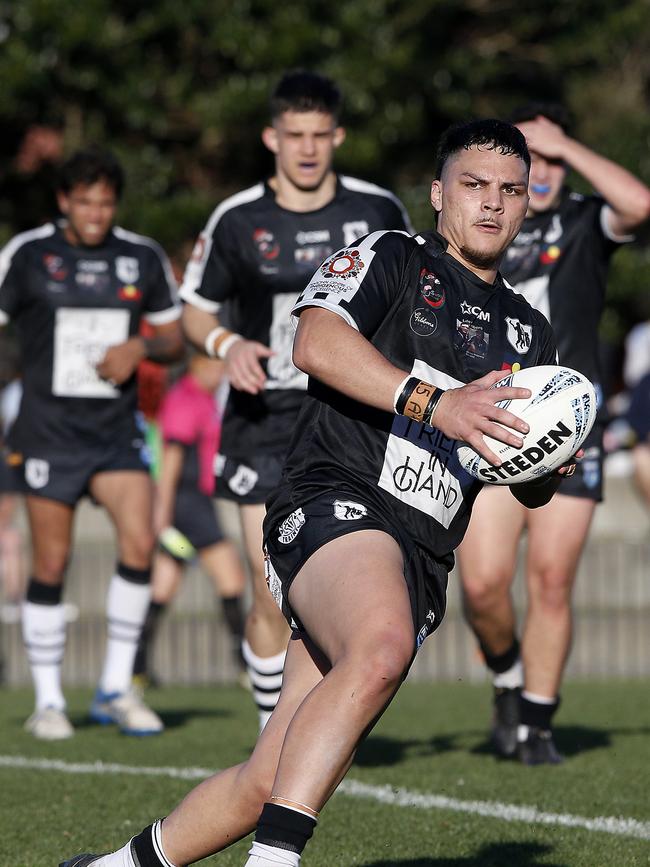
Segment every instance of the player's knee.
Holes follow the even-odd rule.
[[[373,638],[372,646],[361,649],[356,666],[360,683],[359,688],[360,696],[371,702],[375,699],[382,701],[398,687],[408,670],[413,655],[414,639],[411,630],[396,628],[380,630]]]
[[[153,555],[155,540],[153,534],[147,531],[143,531],[121,540],[120,548],[121,550],[121,559],[137,568],[149,568]]]
[[[38,580],[45,584],[52,585],[60,585],[63,581],[67,563],[67,555],[54,552],[38,554],[34,559],[34,564],[33,571]]]
[[[574,581],[574,575],[570,572],[551,567],[548,567],[535,575],[531,580],[531,597],[547,608],[556,609],[563,609],[570,603]]]
[[[490,609],[509,593],[512,575],[502,569],[495,569],[490,571],[482,570],[463,577],[463,590],[465,605],[471,610],[481,611]]]

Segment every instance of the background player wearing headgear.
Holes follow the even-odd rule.
[[[21,456],[34,562],[23,609],[23,634],[36,693],[36,709],[25,726],[39,739],[60,739],[73,735],[61,686],[61,665],[65,641],[64,609],[61,601],[65,569],[70,553],[73,518],[78,501],[85,493],[105,507],[116,529],[119,558],[107,597],[108,637],[105,660],[90,716],[102,723],[115,722],[126,732],[139,735],[160,732],[162,721],[130,691],[133,657],[148,605],[150,569],[153,546],[151,489],[142,433],[136,415],[136,367],[145,356],[162,362],[178,358],[183,350],[175,283],[166,256],[155,242],[112,225],[123,182],[122,169],[111,154],[92,149],[74,153],[61,168],[58,203],[64,219],[18,235],[0,253],[0,323],[12,319],[22,348],[23,395],[20,411],[8,437],[14,453]],[[154,336],[146,340],[137,334],[143,316],[154,326]]]
[[[245,575],[237,549],[232,542],[225,538],[216,515],[213,497],[215,488],[214,465],[221,429],[221,414],[214,394],[222,382],[224,363],[194,353],[189,360],[188,370],[169,390],[163,399],[158,418],[162,444],[154,514],[154,526],[159,542],[152,569],[152,597],[135,660],[134,677],[143,687],[153,680],[150,655],[161,616],[179,588],[185,566],[197,557],[203,569],[213,582],[232,641],[233,661],[240,668],[244,618],[241,600],[245,585]]]
[[[265,499],[278,483],[287,446],[306,387],[306,376],[291,363],[293,328],[288,314],[316,265],[337,249],[376,229],[406,228],[409,220],[401,204],[390,192],[363,181],[335,174],[331,167],[334,154],[345,138],[344,129],[338,125],[341,97],[333,81],[311,72],[287,72],[271,96],[271,123],[261,133],[264,144],[274,157],[273,177],[226,200],[214,211],[199,238],[181,290],[185,303],[184,324],[188,337],[198,347],[225,360],[231,390],[224,418],[217,494],[238,503],[244,538],[253,581],[253,599],[247,622],[244,652],[262,727],[278,699],[289,630],[270,597],[264,578],[261,535]]]
[[[597,423],[583,446],[585,454],[574,475],[562,482],[559,492],[545,508],[530,512],[501,489],[487,487],[478,499],[467,534],[459,551],[466,617],[478,639],[495,682],[493,740],[497,752],[508,757],[517,754],[524,764],[555,763],[562,761],[551,736],[551,721],[559,703],[559,689],[571,642],[571,591],[596,504],[602,497],[602,423]],[[560,361],[588,376],[603,399],[598,361],[598,326],[603,307],[610,256],[650,214],[650,189],[627,171],[566,134],[566,114],[559,106],[532,104],[515,113],[512,119],[526,136],[531,158],[528,213],[502,264],[502,273],[512,286],[549,319],[557,339]],[[528,602],[520,649],[510,588],[514,576],[519,538],[524,527],[528,529],[527,580]],[[595,188],[596,195],[580,196],[564,186],[568,169],[576,171]],[[510,367],[517,359],[517,335],[513,332],[503,365]],[[524,364],[531,364],[525,348]]]
[[[552,332],[545,319],[505,285],[497,273],[499,259],[521,225],[527,205],[528,155],[524,139],[513,126],[496,121],[480,121],[451,130],[441,144],[440,170],[432,187],[432,204],[439,213],[438,233],[375,232],[326,259],[293,308],[300,318],[292,357],[310,375],[309,390],[289,448],[282,486],[271,496],[265,525],[270,587],[286,613],[297,625],[289,645],[281,697],[249,760],[201,783],[165,820],[155,822],[115,853],[105,856],[76,856],[61,867],[123,867],[190,864],[258,829],[246,867],[297,867],[320,811],[347,772],[358,746],[391,701],[425,638],[438,626],[444,613],[447,575],[481,483],[464,472],[457,460],[455,439],[467,441],[488,460],[497,461],[482,437],[487,434],[519,447],[528,426],[496,402],[530,396],[528,389],[489,387],[503,377],[499,367],[507,345],[507,317],[517,317],[530,335],[528,358],[533,363],[553,363],[556,353]],[[487,312],[491,339],[485,359],[466,353],[464,340],[457,340],[459,316],[465,304]],[[558,475],[512,488],[524,502],[545,501],[558,486]],[[347,864],[345,853],[337,853],[336,863]],[[435,294],[437,307],[426,306]]]

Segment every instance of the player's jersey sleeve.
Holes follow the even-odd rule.
[[[534,317],[538,322],[537,329],[540,335],[538,353],[536,365],[557,365],[559,362],[558,352],[554,333],[547,319],[538,311],[534,309]]]
[[[177,320],[180,316],[181,310],[177,285],[170,262],[162,249],[155,242],[151,247],[149,255],[150,259],[150,285],[144,314],[144,318],[152,325],[160,325]]]
[[[384,318],[399,294],[412,250],[413,240],[406,232],[382,232],[373,232],[353,245],[342,249],[327,259],[316,272],[294,306],[292,312],[293,316],[299,316],[301,311],[308,307],[321,307],[339,315],[350,325],[365,336],[371,335]]]
[[[50,223],[36,229],[28,231],[17,235],[8,242],[0,252],[0,326],[5,324],[17,314],[25,294],[23,290],[25,262],[27,253],[27,243],[51,236],[54,232],[54,225]]]

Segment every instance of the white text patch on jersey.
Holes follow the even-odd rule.
[[[54,350],[52,384],[52,394],[61,397],[115,398],[120,393],[118,389],[99,377],[96,366],[103,358],[109,347],[126,341],[129,333],[130,311],[121,309],[58,308],[56,312],[54,335]]]

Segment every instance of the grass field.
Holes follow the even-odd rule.
[[[557,723],[557,742],[568,759],[562,766],[529,768],[495,759],[488,750],[485,737],[490,693],[486,687],[457,684],[406,685],[358,756],[342,790],[330,802],[302,861],[306,867],[541,867],[627,867],[650,864],[650,690],[645,682],[567,685]],[[69,694],[69,711],[78,733],[71,741],[49,744],[33,740],[20,727],[32,708],[28,690],[3,691],[0,706],[0,867],[56,867],[62,855],[115,848],[159,815],[164,815],[200,778],[202,770],[227,766],[246,758],[255,738],[255,716],[248,693],[236,688],[165,688],[150,693],[151,702],[168,724],[164,736],[140,741],[89,724],[85,715],[91,692],[79,690]],[[240,867],[246,860],[247,840],[203,863]]]

